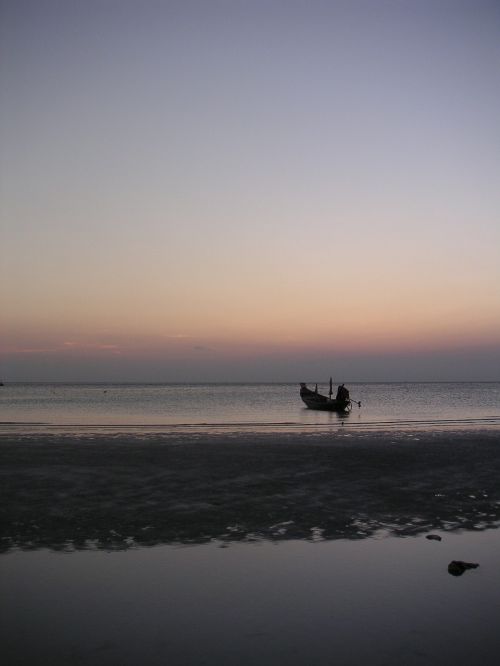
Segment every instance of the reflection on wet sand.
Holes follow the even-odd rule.
[[[54,549],[123,549],[140,545],[204,543],[213,539],[229,542],[257,539],[363,539],[383,530],[399,536],[422,534],[435,530],[480,530],[497,526],[500,520],[500,437],[498,431],[479,432],[400,434],[390,433],[352,437],[293,434],[276,437],[257,435],[234,436],[168,437],[136,438],[124,436],[79,437],[43,436],[11,439],[0,442],[2,461],[1,505],[1,550],[49,548]]]

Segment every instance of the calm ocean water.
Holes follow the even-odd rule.
[[[349,416],[308,410],[300,401],[298,384],[8,384],[0,388],[0,432],[53,429],[76,430],[85,428],[174,430],[182,427],[212,430],[218,428],[238,430],[259,429],[328,429],[343,424],[352,428],[459,427],[494,427],[500,425],[500,382],[476,383],[359,383],[349,385],[352,398],[361,402],[361,408],[355,405]],[[327,385],[318,385],[320,392],[327,393]]]

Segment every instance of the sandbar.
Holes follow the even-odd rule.
[[[33,435],[7,435],[0,437],[1,481],[0,487],[1,551],[39,549],[68,550],[95,549],[116,550],[163,544],[200,544],[216,540],[223,542],[298,539],[362,539],[379,534],[413,536],[434,531],[483,530],[500,525],[500,430],[479,431],[339,433],[221,433]]]

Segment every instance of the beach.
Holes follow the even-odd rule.
[[[175,664],[340,664],[350,666],[368,660],[374,664],[495,664],[500,644],[497,634],[500,609],[497,596],[500,505],[500,434],[497,429],[459,430],[354,431],[340,428],[331,432],[154,432],[3,435],[0,440],[1,486],[2,643],[8,664]],[[451,576],[447,566],[454,560],[476,563],[479,567]]]
[[[40,435],[1,440],[2,474],[2,551],[11,548],[125,548],[135,545],[202,543],[215,539],[229,542],[253,539],[309,539],[313,537],[361,539],[382,530],[400,536],[421,534],[431,530],[479,530],[496,526],[500,518],[500,442],[497,430],[486,431],[339,433],[256,433],[140,435]]]

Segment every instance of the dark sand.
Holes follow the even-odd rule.
[[[0,439],[1,479],[0,490],[1,550],[49,548],[54,550],[96,548],[123,549],[139,545],[202,543],[215,539],[228,542],[261,539],[361,539],[383,530],[390,534],[405,536],[463,529],[480,531],[500,524],[500,431],[336,434],[213,434],[64,436],[60,435],[6,436]]]

